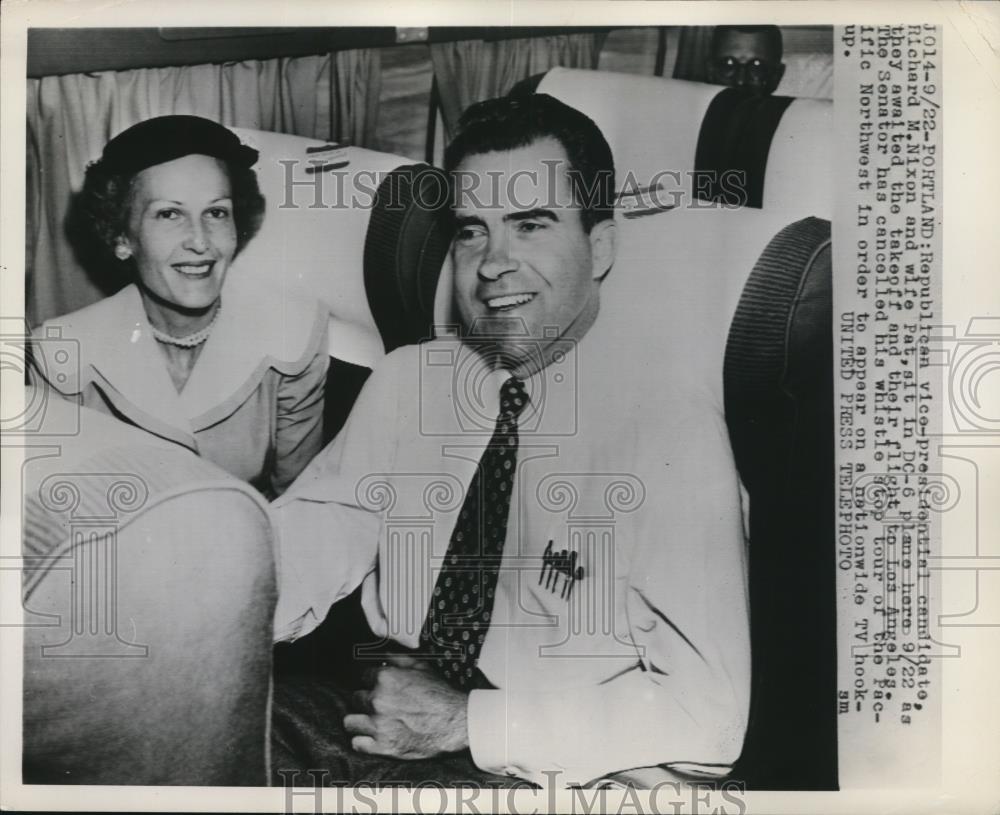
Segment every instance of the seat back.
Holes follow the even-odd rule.
[[[398,156],[352,147],[341,148],[303,137],[259,131],[235,129],[242,139],[261,153],[254,168],[268,205],[260,233],[246,246],[239,260],[243,275],[263,277],[322,300],[330,310],[330,356],[371,369],[391,348],[430,335],[436,280],[447,248],[433,206],[440,202],[443,188],[439,175],[429,167]]]
[[[685,359],[683,369],[662,372],[680,387],[708,393],[728,428],[736,469],[749,497],[743,516],[748,535],[752,673],[751,712],[743,754],[732,776],[755,789],[835,789],[837,785],[836,678],[836,572],[834,540],[832,311],[829,221],[810,218],[788,225],[771,212],[746,208],[735,210],[673,210],[620,222],[618,258],[601,291],[602,312],[623,313],[636,320],[657,320],[673,327],[672,341],[681,349],[664,349],[664,359]],[[649,302],[654,281],[659,302]]]
[[[706,353],[706,378],[691,385],[719,388],[738,471],[748,492],[749,568],[753,673],[751,715],[744,750],[733,776],[758,789],[837,789],[838,767],[836,716],[836,600],[834,546],[832,310],[829,223],[806,216],[832,216],[832,103],[820,99],[754,98],[736,90],[676,81],[553,68],[537,86],[591,116],[606,134],[615,156],[620,189],[628,172],[648,183],[661,169],[711,171],[742,169],[763,221],[744,209],[717,223],[680,209],[623,222],[622,246],[663,265],[664,274],[690,275],[690,301],[704,304],[706,290],[714,293],[718,309],[706,315],[691,353]],[[683,287],[676,287],[684,309],[689,309]],[[687,184],[685,196],[702,191]]]
[[[627,189],[630,176],[642,187],[656,180],[663,184],[661,199],[709,199],[719,191],[705,180],[731,170],[745,172],[749,205],[781,214],[788,222],[812,215],[829,219],[832,215],[833,150],[832,101],[777,96],[756,98],[743,91],[702,83],[560,67],[549,70],[537,84],[537,91],[550,94],[590,116],[602,130],[615,156],[619,189]]]
[[[750,580],[753,681],[750,726],[736,775],[756,789],[837,789],[838,775],[836,692],[836,576],[834,524],[833,345],[830,222],[809,217],[785,228],[771,240],[754,266],[742,294],[729,332],[724,365],[725,414],[737,467],[749,495]]]
[[[331,440],[342,427],[371,369],[393,348],[431,336],[438,276],[448,246],[434,211],[444,190],[441,174],[424,164],[414,163],[402,157],[353,147],[343,148],[294,135],[235,129],[240,137],[260,151],[255,170],[267,204],[262,228],[238,258],[241,274],[324,301],[331,313],[328,328],[331,361],[325,396],[324,437]]]
[[[266,504],[254,489],[191,452],[107,415],[29,388],[24,403],[37,407],[35,432],[24,436],[22,527],[24,638],[22,775],[25,784],[262,785],[268,783],[267,742],[275,600],[274,534]]]

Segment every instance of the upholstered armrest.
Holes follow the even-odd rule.
[[[272,626],[275,597],[273,542],[268,510],[254,490],[187,451],[160,443],[124,424],[65,402],[48,404],[46,419],[59,427],[60,414],[80,410],[80,435],[56,438],[61,454],[34,457],[29,447],[25,466],[23,520],[25,633],[24,640],[24,780],[35,783],[146,784],[265,784]]]
[[[807,218],[782,230],[767,246],[751,272],[732,323],[725,358],[725,415],[737,464],[750,496],[750,576],[753,665],[753,687],[750,724],[738,776],[755,788],[835,789],[837,784],[836,659],[836,585],[834,499],[833,346],[830,223]]]

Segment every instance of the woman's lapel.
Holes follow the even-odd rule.
[[[167,370],[165,358],[153,336],[137,287],[133,285],[103,302],[99,319],[94,319],[87,333],[95,339],[86,354],[99,377],[118,391],[119,400],[131,405],[128,419],[160,435],[164,434],[148,426],[151,421],[170,425],[191,439],[188,445],[197,450],[194,433],[216,424],[232,414],[255,390],[270,366],[290,375],[298,374],[320,348],[325,322],[318,317],[317,306],[302,301],[276,286],[261,292],[261,282],[249,280],[233,267],[224,286],[220,315],[182,391],[178,394]]]
[[[130,286],[105,301],[106,307],[80,339],[88,345],[81,350],[98,376],[94,378],[103,389],[113,389],[111,396],[117,408],[133,423],[162,437],[165,425],[178,431],[186,446],[197,449],[192,428],[167,370],[165,359],[154,338],[136,286]]]
[[[220,314],[210,336],[206,342],[186,384],[179,396],[182,409],[196,431],[219,421],[238,408],[256,388],[267,367],[272,327],[266,311],[241,282],[238,269],[231,269],[223,290]]]

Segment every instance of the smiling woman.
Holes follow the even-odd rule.
[[[118,242],[123,254],[135,254],[138,269],[144,288],[164,302],[165,307],[156,310],[161,320],[171,320],[172,306],[195,311],[209,309],[217,300],[225,274],[236,250],[236,231],[233,224],[230,186],[225,167],[219,159],[201,155],[191,155],[143,170],[136,178],[133,187],[126,230]]]
[[[141,293],[153,333],[167,355],[168,370],[178,390],[182,389],[219,313],[221,289],[237,247],[236,230],[233,221],[230,185],[224,164],[218,158],[193,154],[142,170],[135,178],[129,198],[129,213],[123,234],[115,240],[115,253],[123,260],[134,258]]]
[[[251,290],[232,267],[235,259],[260,226],[264,205],[252,167],[259,156],[227,129],[209,120],[192,116],[164,116],[141,122],[113,138],[87,170],[83,189],[74,204],[74,219],[97,245],[101,269],[132,281],[123,290],[99,303],[44,324],[38,333],[75,341],[80,361],[57,381],[39,375],[50,391],[110,414],[196,452],[272,497],[281,493],[321,447],[324,385],[327,367],[326,314],[315,304],[271,297],[256,284]]]

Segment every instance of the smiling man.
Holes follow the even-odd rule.
[[[394,351],[372,374],[344,430],[275,507],[283,539],[277,633],[283,639],[304,635],[363,578],[362,604],[376,642],[358,644],[357,657],[371,668],[366,685],[351,696],[333,685],[278,680],[275,698],[274,770],[327,770],[332,781],[531,782],[552,785],[583,784],[635,768],[655,768],[659,778],[723,777],[740,752],[746,724],[750,675],[745,565],[737,481],[721,416],[683,374],[684,350],[654,287],[634,299],[633,268],[614,268],[619,230],[613,212],[614,166],[607,142],[591,119],[547,95],[490,100],[469,108],[445,159],[453,180],[453,297],[460,321],[456,334]]]
[[[469,154],[457,161],[466,147],[461,135],[448,154],[456,175],[469,177],[471,194],[462,195],[465,185],[459,182],[454,206],[455,234],[452,251],[455,270],[454,291],[456,306],[471,339],[482,333],[489,338],[484,350],[497,356],[493,363],[523,380],[547,366],[563,344],[581,339],[595,322],[599,308],[599,281],[614,259],[615,225],[606,203],[596,224],[579,206],[575,187],[595,186],[591,194],[607,196],[614,177],[608,167],[574,167],[560,141],[551,135],[508,150],[499,149]],[[475,199],[484,179],[506,178],[511,182],[501,186],[485,202]]]

